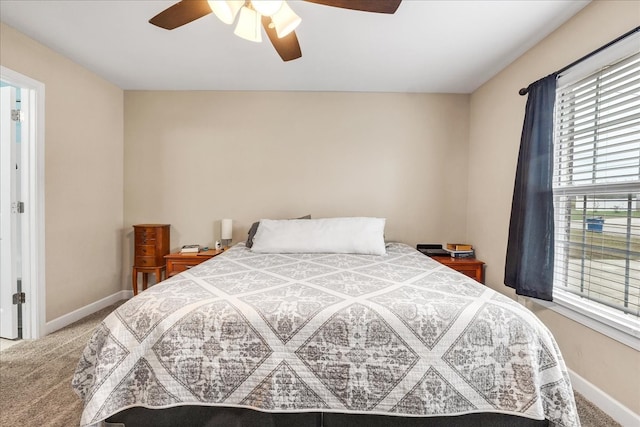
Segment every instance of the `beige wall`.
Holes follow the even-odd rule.
[[[45,84],[45,176],[46,320],[50,321],[114,293],[122,289],[121,272],[123,206],[123,91],[92,73],[4,24],[0,24],[0,64]]]
[[[210,245],[219,237],[220,218],[233,218],[234,242],[243,241],[252,222],[261,218],[287,218],[310,214],[314,217],[349,216],[378,216],[387,218],[386,238],[413,244],[420,242],[440,242],[465,237],[468,118],[469,95],[259,92],[184,92],[126,91],[125,99],[125,226],[143,222],[171,223],[171,248],[190,243]],[[130,252],[124,259],[125,265],[131,265]],[[132,248],[130,231],[127,251]]]
[[[597,1],[590,4],[572,19],[472,94],[471,101],[469,155],[470,160],[467,214],[467,239],[476,245],[479,257],[488,263],[487,284],[512,296],[511,290],[503,285],[504,267],[512,193],[526,98],[517,95],[520,88],[561,68],[640,24],[640,1]],[[640,353],[551,311],[535,305],[534,309],[555,335],[569,367],[583,377],[640,415]]]

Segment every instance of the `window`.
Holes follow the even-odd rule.
[[[620,47],[616,44],[605,50],[606,54],[593,57],[558,78],[555,112],[554,163],[555,257],[554,288],[555,300],[569,301],[585,312],[598,312],[601,318],[629,320],[636,325],[640,315],[640,66],[639,37],[635,34]]]

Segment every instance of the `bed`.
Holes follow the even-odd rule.
[[[130,426],[195,425],[228,426],[337,426],[526,425],[580,426],[571,386],[562,356],[551,333],[530,311],[508,298],[430,259],[402,242],[386,244],[383,255],[343,253],[259,253],[240,243],[214,258],[154,286],[121,305],[101,323],[86,346],[71,384],[84,403],[81,426],[106,425],[112,422]]]

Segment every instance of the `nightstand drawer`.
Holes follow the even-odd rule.
[[[155,245],[156,243],[156,239],[155,237],[151,237],[139,235],[136,235],[135,241],[137,246],[138,245]]]
[[[140,257],[149,256],[154,257],[156,253],[156,249],[155,245],[139,245],[135,247],[135,255],[136,257]]]
[[[189,269],[200,263],[195,264],[191,263],[181,263],[168,261],[169,271],[168,276],[170,277],[180,273]]]
[[[156,225],[153,225],[149,226],[135,226],[135,231],[136,235],[141,235],[151,237],[155,237],[157,232],[157,227]],[[159,225],[162,226],[164,225]]]
[[[140,229],[136,229],[135,232],[135,237],[138,238],[155,239],[157,235],[157,233],[155,229],[151,228],[144,228]]]
[[[164,256],[167,264],[167,277],[171,277],[185,271],[206,261],[224,252],[221,250],[209,250],[196,253],[185,254],[177,253],[168,254]]]
[[[156,257],[152,256],[136,256],[135,259],[135,263],[134,263],[136,267],[154,267],[158,265],[156,261]]]
[[[206,256],[192,256],[187,258],[181,259],[177,259],[170,254],[164,257],[167,259],[167,276],[170,277],[180,273],[200,264],[205,261],[212,257]]]
[[[481,282],[482,277],[481,272],[479,275],[478,268],[476,267],[455,267],[454,269],[459,272],[473,279]]]
[[[481,283],[484,283],[484,267],[485,263],[474,258],[453,258],[449,256],[433,256],[432,259],[453,269]]]

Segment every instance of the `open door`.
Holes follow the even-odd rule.
[[[0,87],[0,245],[0,337],[11,339],[18,339],[18,305],[14,303],[14,294],[17,294],[18,279],[17,256],[18,252],[17,217],[19,208],[16,196],[16,185],[18,174],[16,156],[17,147],[16,138],[16,122],[12,116],[13,112],[16,111],[16,90],[13,86]]]

